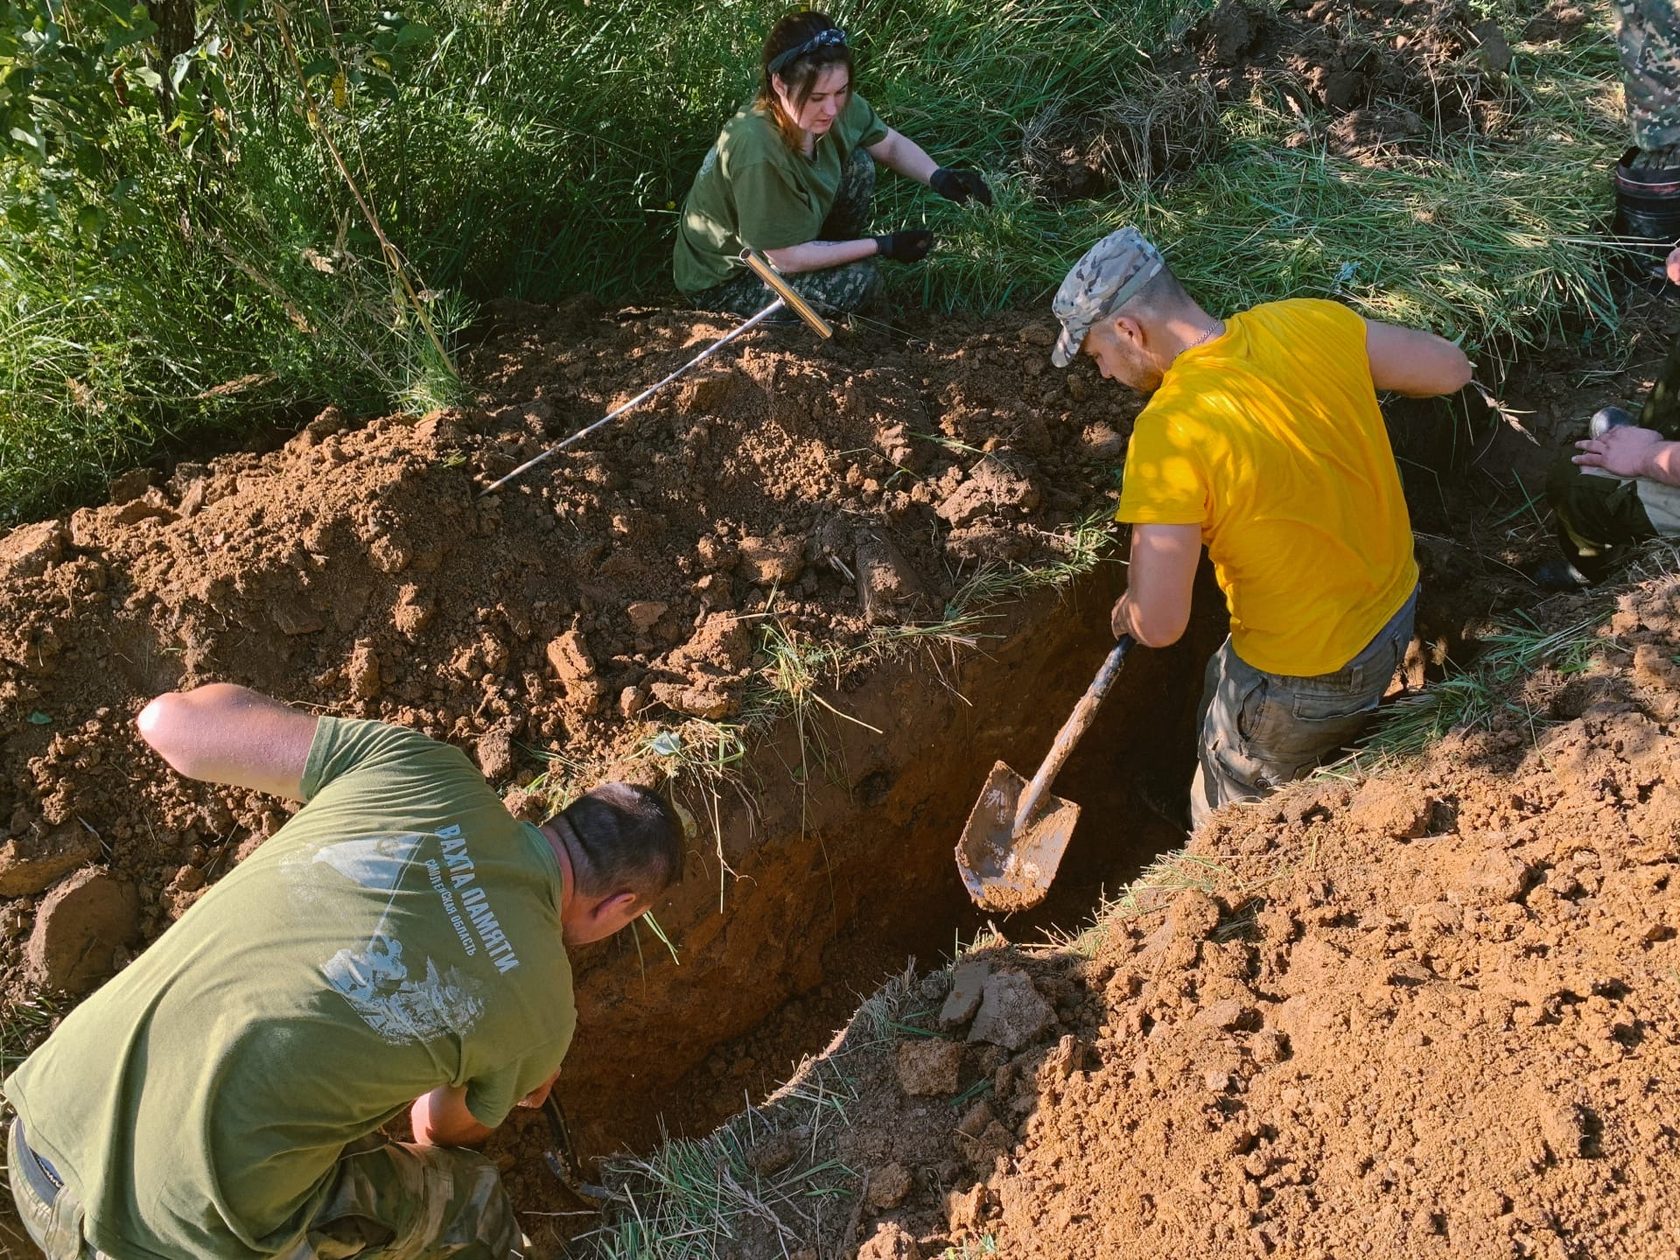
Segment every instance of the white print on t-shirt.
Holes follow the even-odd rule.
[[[322,976],[383,1040],[395,1044],[430,1040],[446,1034],[464,1035],[475,1025],[484,1008],[479,982],[452,967],[441,971],[431,958],[405,959],[403,943],[387,931],[390,905],[422,842],[433,837],[411,834],[365,836],[320,846],[308,859],[292,859],[284,867],[294,886],[314,885],[320,877],[313,871],[323,864],[361,888],[388,893],[387,905],[365,947],[341,949],[321,965]]]
[[[448,912],[470,955],[476,952],[466,934],[458,916],[464,914],[499,971],[504,973],[517,968],[520,963],[511,943],[501,929],[491,909],[487,893],[477,884],[474,863],[467,850],[467,842],[457,824],[438,831],[451,888],[459,892],[460,911],[453,910],[454,896],[440,886],[441,873],[433,869],[434,863],[428,861],[427,866]]]

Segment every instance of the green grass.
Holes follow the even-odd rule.
[[[0,1073],[9,1074],[44,1040],[67,1008],[52,997],[37,994],[26,998],[11,1000],[0,1005]]]
[[[852,1074],[857,1059],[896,1039],[896,1028],[914,1017],[914,971],[905,971],[860,1006],[835,1049],[805,1063],[787,1084],[761,1107],[748,1107],[708,1138],[670,1140],[649,1156],[615,1160],[604,1173],[615,1198],[601,1226],[576,1240],[571,1253],[606,1260],[716,1260],[739,1253],[742,1236],[764,1237],[771,1254],[783,1254],[839,1234],[853,1211],[859,1172],[824,1154],[830,1129],[851,1124],[848,1111],[860,1096]],[[750,1157],[755,1147],[789,1133],[798,1135],[802,1153],[778,1173],[756,1173]]]
[[[242,35],[215,5],[201,8],[206,34],[220,36],[229,100],[218,142],[182,152],[137,110],[117,117],[104,138],[107,164],[128,180],[84,217],[0,220],[0,524],[96,493],[107,473],[220,435],[297,421],[330,401],[357,413],[438,405],[459,397],[450,341],[482,300],[506,295],[543,300],[586,289],[613,301],[669,299],[669,250],[679,202],[718,126],[751,91],[758,42],[782,3],[729,3],[420,0],[402,13],[431,31],[393,75],[389,100],[357,88],[340,101],[312,79],[313,125],[290,57],[268,34]],[[1434,135],[1416,151],[1365,167],[1324,150],[1321,112],[1297,109],[1282,77],[1217,106],[1204,90],[1165,87],[1151,56],[1176,49],[1212,0],[1135,0],[1111,7],[1070,0],[976,6],[965,0],[914,0],[888,7],[847,0],[832,10],[855,37],[861,89],[888,120],[940,158],[984,169],[999,193],[995,209],[967,213],[891,175],[881,180],[877,222],[934,226],[943,244],[924,266],[888,269],[892,297],[952,310],[1041,302],[1071,261],[1101,232],[1136,221],[1157,237],[1196,292],[1221,309],[1287,294],[1338,294],[1372,315],[1431,326],[1494,358],[1616,315],[1608,278],[1617,256],[1596,234],[1607,203],[1604,167],[1621,142],[1612,50],[1600,26],[1572,46],[1523,46],[1504,90],[1505,123],[1487,135]],[[1063,202],[1049,194],[1036,148],[1058,127],[1095,121],[1112,134],[1118,187],[1099,198]],[[356,67],[359,32],[383,27],[371,4],[335,6],[335,34],[315,39],[297,25],[298,62]],[[1125,140],[1153,129],[1204,161],[1152,182]],[[0,160],[0,189],[40,192],[49,176],[14,158]],[[1518,4],[1481,4],[1517,32]],[[1158,106],[1174,90],[1187,93],[1164,129]]]
[[[1516,684],[1544,666],[1566,675],[1584,671],[1605,644],[1598,632],[1614,609],[1609,602],[1591,615],[1562,628],[1548,631],[1524,615],[1482,639],[1479,654],[1467,668],[1453,673],[1413,695],[1403,696],[1383,711],[1376,726],[1355,751],[1319,773],[1334,776],[1372,772],[1384,766],[1417,756],[1450,732],[1488,729],[1501,714],[1516,713],[1533,728],[1546,724],[1547,718],[1522,704]]]

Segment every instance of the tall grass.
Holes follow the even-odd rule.
[[[107,146],[128,190],[102,222],[0,220],[0,522],[18,520],[97,490],[102,475],[208,431],[290,419],[330,401],[363,411],[447,400],[455,386],[423,324],[459,328],[476,302],[505,295],[544,300],[587,289],[610,300],[667,299],[674,222],[693,172],[723,121],[753,91],[760,40],[785,0],[694,4],[672,0],[416,0],[401,12],[426,30],[384,94],[306,89],[308,66],[350,66],[355,32],[390,20],[366,0],[335,6],[332,31],[291,55],[269,34],[246,35],[221,4],[199,7],[206,32],[218,34],[229,99],[219,142],[185,154],[133,116],[113,127]],[[1225,308],[1290,293],[1341,294],[1371,314],[1427,324],[1503,354],[1589,320],[1614,320],[1608,277],[1615,258],[1595,234],[1607,197],[1602,174],[1620,139],[1611,48],[1599,27],[1572,46],[1522,46],[1508,82],[1513,123],[1496,137],[1444,134],[1404,156],[1363,167],[1300,139],[1307,120],[1266,84],[1217,108],[1222,155],[1163,182],[1124,181],[1102,197],[1067,202],[1048,195],[1023,160],[1046,119],[1085,119],[1160,82],[1155,56],[1176,52],[1213,0],[1011,0],[984,6],[966,0],[838,1],[830,9],[854,37],[861,90],[890,122],[940,159],[980,166],[999,192],[994,210],[967,213],[898,178],[882,177],[876,216],[883,227],[922,222],[941,232],[941,248],[921,267],[888,267],[892,297],[950,310],[1040,301],[1092,238],[1126,221],[1155,233],[1196,292]],[[414,288],[443,296],[424,311],[403,298],[373,230],[377,219]],[[0,164],[0,190],[26,187],[38,175],[12,159]],[[1480,5],[1519,30],[1515,0]]]

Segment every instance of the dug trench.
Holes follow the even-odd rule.
[[[868,335],[817,352],[772,333],[503,497],[480,499],[476,487],[655,379],[724,327],[668,312],[609,313],[583,303],[556,310],[512,306],[470,365],[481,395],[465,410],[354,426],[328,412],[281,448],[121,478],[108,502],[0,539],[0,700],[9,716],[0,793],[0,958],[13,1011],[50,989],[83,992],[161,932],[288,816],[275,800],[180,781],[137,743],[131,718],[156,691],[218,679],[242,682],[321,711],[402,721],[466,748],[520,814],[540,816],[556,792],[615,774],[669,783],[694,820],[688,877],[654,912],[672,951],[645,932],[578,955],[579,1035],[561,1089],[586,1154],[650,1146],[661,1127],[699,1133],[823,1044],[858,995],[915,957],[931,963],[985,924],[964,900],[951,849],[994,759],[1029,773],[1109,645],[1106,614],[1124,570],[1092,559],[1089,519],[1105,510],[1136,403],[1082,366],[1066,374],[1047,370],[1048,326],[1019,314]],[[1201,665],[1220,635],[1217,599],[1202,598],[1193,634],[1171,651],[1136,653],[1057,788],[1085,810],[1051,903],[1005,925],[1012,938],[1074,924],[1178,836],[1141,803],[1142,785],[1187,781]],[[1445,410],[1396,422],[1397,447],[1409,468],[1428,578],[1442,578],[1423,616],[1412,684],[1513,594],[1506,563],[1526,544],[1498,542],[1488,564],[1467,544],[1476,523],[1504,515],[1505,467],[1533,457],[1498,423]],[[496,1146],[522,1207],[540,1211],[553,1197],[531,1117]]]

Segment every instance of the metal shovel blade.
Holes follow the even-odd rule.
[[[1019,800],[1029,783],[1000,760],[993,767],[966,824],[956,848],[957,865],[971,899],[982,909],[1005,913],[1026,909],[1038,904],[1047,894],[1080,814],[1079,804],[1048,793],[1018,834],[1015,823]]]

